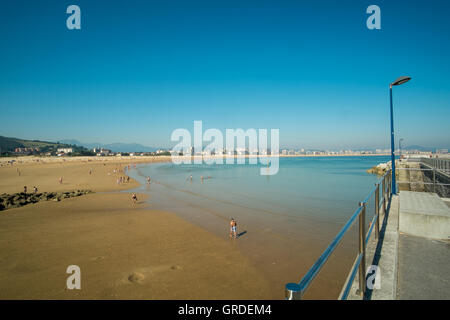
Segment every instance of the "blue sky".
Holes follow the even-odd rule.
[[[324,149],[389,147],[389,83],[402,75],[412,76],[412,81],[394,89],[396,141],[402,137],[405,145],[450,147],[450,28],[448,20],[450,1],[280,1],[249,1],[245,0],[183,1],[93,1],[71,0],[39,1],[1,0],[0,5],[0,135],[45,140],[76,139],[85,142],[136,142],[151,146],[171,146],[170,133],[177,128],[193,129],[193,120],[202,120],[204,128],[257,128],[280,128],[280,145],[286,147],[323,148]],[[66,7],[76,3],[81,9],[81,30],[67,30]],[[371,3],[381,7],[381,30],[368,30],[366,9]]]

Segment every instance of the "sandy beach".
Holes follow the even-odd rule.
[[[109,158],[84,157],[80,158],[41,158],[25,157],[16,159],[13,165],[7,163],[12,158],[3,158],[0,162],[0,193],[22,192],[25,184],[31,191],[34,185],[40,191],[69,191],[77,189],[89,189],[96,193],[75,198],[65,199],[59,202],[45,201],[16,208],[0,211],[0,299],[267,299],[280,297],[280,292],[273,292],[261,272],[233,246],[233,242],[226,238],[220,238],[170,212],[152,209],[151,200],[138,193],[138,203],[133,206],[129,192],[119,192],[138,186],[135,180],[117,185],[117,179],[123,172],[113,172],[129,164],[167,161],[169,157]],[[78,265],[81,270],[81,290],[70,290],[66,289],[67,269],[68,265]],[[57,181],[61,176],[64,182]]]

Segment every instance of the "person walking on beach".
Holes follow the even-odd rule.
[[[59,179],[59,183],[62,184],[63,180],[63,178],[61,176]]]
[[[24,193],[27,193],[27,188],[28,187],[24,186]]]
[[[137,201],[137,196],[134,192],[132,195],[133,206],[134,205],[135,205]]]
[[[36,186],[33,187],[33,192],[36,193],[37,193],[38,190]]]
[[[149,177],[147,177],[147,184],[150,184],[151,182],[151,178]]]
[[[233,217],[230,222],[230,239],[234,237],[236,240],[237,228],[237,223]]]

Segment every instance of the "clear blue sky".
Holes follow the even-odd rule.
[[[203,120],[204,128],[279,128],[281,147],[331,148],[389,147],[389,83],[402,75],[413,76],[413,81],[394,89],[396,143],[401,136],[407,145],[450,147],[450,24],[449,19],[450,1],[348,1],[285,1],[241,0],[125,1],[65,0],[43,1],[1,0],[0,5],[0,135],[43,140],[77,139],[84,142],[136,142],[151,146],[171,146],[170,135],[175,128],[192,129],[194,120]],[[81,30],[67,30],[66,25],[66,7],[75,3],[81,7]],[[381,7],[381,30],[367,30],[365,9],[373,3]]]

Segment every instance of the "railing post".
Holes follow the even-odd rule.
[[[391,185],[390,181],[389,181],[391,176],[390,174],[386,176],[386,197],[388,197],[389,193],[389,189]]]
[[[379,197],[379,183],[376,184],[375,199],[375,214],[377,217],[375,223],[376,221],[375,232],[375,238],[378,239],[379,237],[380,223]]]
[[[359,289],[357,293],[358,294],[362,296],[364,296],[366,287],[365,266],[365,255],[366,251],[365,242],[365,215],[366,203],[359,203],[360,206],[362,206],[362,209],[359,216],[359,253],[362,255],[361,260],[359,267]]]
[[[392,178],[393,172],[391,168],[391,174],[389,176],[389,186],[388,193],[388,197],[389,199],[392,193],[392,189],[393,185],[392,187],[393,176]]]
[[[287,283],[285,287],[285,299],[288,300],[301,300],[301,295],[302,293],[299,284],[295,283]]]
[[[434,166],[433,171],[433,193],[436,193],[436,169]]]
[[[386,176],[385,176],[382,181],[382,188],[383,204],[383,213],[385,216],[386,212]]]
[[[391,181],[392,175],[391,177],[392,172],[391,170],[391,175],[390,173],[387,177],[387,188],[386,192],[387,198],[389,198],[391,185]]]

